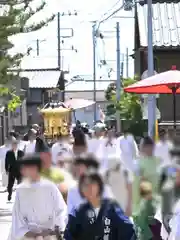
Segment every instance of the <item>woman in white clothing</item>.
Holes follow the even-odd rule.
[[[131,180],[129,177],[128,171],[126,171],[126,175],[124,174],[125,170],[124,166],[120,160],[121,154],[119,143],[114,136],[114,132],[110,129],[107,133],[107,137],[103,140],[99,148],[98,153],[98,158],[100,162],[100,173],[107,177],[107,181],[110,186],[115,197],[118,202],[121,206],[124,211],[129,215],[131,211],[131,202],[127,202],[129,201],[131,197],[128,191],[130,189],[128,189],[131,184]]]

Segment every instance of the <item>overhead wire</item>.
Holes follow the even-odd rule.
[[[124,2],[121,6],[122,7],[120,7],[114,11],[109,15],[103,19],[98,22],[98,24],[97,31],[99,29],[100,25],[109,19],[114,15],[124,8],[124,4],[125,6]]]
[[[104,13],[101,18],[105,17],[108,13],[114,9],[120,2],[122,0],[118,0],[111,8],[107,10],[108,11]]]

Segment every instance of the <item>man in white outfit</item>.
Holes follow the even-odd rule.
[[[68,158],[72,157],[73,154],[72,147],[68,142],[67,140],[67,136],[58,136],[58,139],[56,143],[54,143],[51,149],[52,157],[52,161],[54,165],[58,165],[58,160],[60,159],[60,155],[61,157],[65,156],[66,158],[70,157]]]
[[[36,141],[36,134],[37,134],[36,130],[32,129],[31,128],[28,132],[28,139],[29,139],[25,146],[24,153],[26,154],[30,154],[35,153]]]
[[[168,139],[168,136],[166,130],[162,129],[161,129],[159,133],[159,141],[155,144],[154,155],[160,159],[161,159],[162,166],[163,165],[170,164],[171,162],[171,158],[169,152],[172,148],[173,147],[173,143]]]
[[[102,141],[104,138],[105,128],[105,124],[101,123],[97,123],[94,127],[94,134],[93,138],[92,138],[87,141],[88,151],[89,153],[93,153],[95,156],[99,150],[99,146],[100,146]]]
[[[67,208],[62,196],[56,185],[50,181],[45,179],[41,178],[40,174],[41,168],[41,158],[37,155],[33,155],[24,157],[24,159],[20,160],[21,172],[24,178],[21,184],[17,188],[15,201],[12,214],[12,225],[9,236],[8,240],[56,240],[55,233],[52,232],[58,227],[60,231],[64,231],[67,221]]]
[[[123,132],[125,133],[117,139],[117,143],[120,147],[121,153],[121,160],[124,164],[128,170],[133,171],[134,171],[134,161],[137,159],[139,155],[139,151],[137,145],[133,136],[133,135],[127,132]]]

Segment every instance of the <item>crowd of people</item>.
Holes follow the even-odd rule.
[[[49,240],[53,239],[78,240],[137,240],[168,240],[180,240],[180,233],[178,227],[180,223],[180,170],[178,161],[180,157],[179,143],[170,139],[167,132],[162,129],[159,133],[159,141],[155,142],[150,137],[146,136],[137,144],[132,134],[127,131],[117,137],[114,128],[107,129],[103,123],[97,123],[90,132],[88,125],[78,122],[71,130],[67,136],[59,135],[55,136],[51,148],[47,143],[37,124],[33,125],[26,135],[21,139],[16,132],[11,131],[4,145],[0,147],[1,168],[3,185],[7,187],[7,199],[11,201],[14,183],[17,182],[14,205],[12,215],[12,225],[8,240]]]

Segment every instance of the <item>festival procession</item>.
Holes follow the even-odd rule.
[[[0,240],[180,240],[180,121],[180,97],[180,66],[179,62],[180,46],[179,29],[180,1],[140,0],[100,0],[96,1],[70,0],[0,0],[0,176]]]
[[[180,142],[176,136],[172,139],[166,129],[158,129],[158,139],[155,140],[147,135],[142,138],[138,144],[132,133],[127,129],[120,133],[113,127],[100,120],[94,123],[91,130],[87,123],[82,123],[78,120],[72,125],[71,120],[71,109],[60,103],[51,102],[45,105],[40,111],[43,117],[44,123],[41,127],[37,124],[33,124],[25,135],[21,136],[13,130],[9,131],[5,144],[0,147],[1,161],[2,184],[6,189],[6,197],[9,204],[14,198],[11,225],[7,240],[51,240],[55,239],[74,240],[94,239],[115,240],[164,240],[168,239],[179,240],[180,236],[179,228],[180,220],[180,174],[179,170],[180,158]]]

